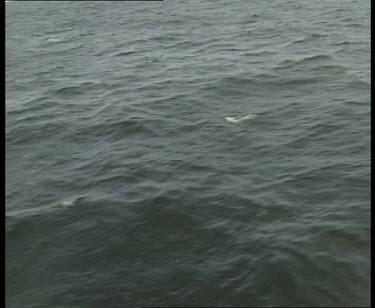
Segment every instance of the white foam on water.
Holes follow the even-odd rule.
[[[60,205],[65,208],[74,206],[78,200],[80,200],[88,195],[79,195],[81,196],[77,196],[67,199],[63,201],[62,201]]]
[[[88,196],[89,195],[77,195],[79,196],[74,196],[70,198],[65,199],[65,200],[42,206],[35,207],[30,209],[21,209],[17,210],[9,211],[5,214],[9,217],[23,217],[27,216],[40,215],[56,211],[56,209],[60,208],[68,208],[77,205],[77,201],[79,201]]]
[[[59,38],[49,38],[45,41],[50,42],[60,42],[64,40],[60,38]]]
[[[237,123],[247,120],[253,119],[257,117],[257,115],[255,114],[249,114],[244,116],[230,117],[225,117],[226,121],[230,123]]]
[[[69,207],[74,205],[76,200],[70,200],[68,201],[64,201],[60,204],[64,207]]]

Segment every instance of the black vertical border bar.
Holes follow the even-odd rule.
[[[2,48],[3,52],[2,63],[3,75],[2,73],[3,79],[3,87],[2,93],[3,99],[1,102],[1,114],[3,131],[2,136],[2,145],[3,147],[1,161],[1,167],[3,171],[2,176],[3,203],[2,207],[3,213],[2,218],[4,219],[3,232],[3,244],[4,252],[2,255],[4,259],[3,267],[4,271],[3,276],[4,280],[4,286],[2,289],[2,293],[4,300],[4,308],[6,302],[5,297],[6,291],[6,274],[5,251],[5,244],[6,236],[5,221],[6,217],[5,212],[5,206],[6,202],[5,195],[6,180],[5,165],[5,160],[6,156],[5,149],[6,146],[5,141],[5,132],[6,132],[5,128],[6,122],[5,123],[6,105],[6,43],[5,39],[6,35],[5,36],[6,26],[6,0],[1,0],[1,6],[0,10],[2,19],[1,18],[2,24],[2,32],[1,30],[3,44]]]

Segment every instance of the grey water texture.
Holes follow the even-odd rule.
[[[161,1],[6,1],[6,123],[5,287],[7,308],[182,307],[370,307],[370,144],[370,0],[296,1],[292,0],[254,1],[165,0]]]

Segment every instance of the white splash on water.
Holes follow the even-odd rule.
[[[53,42],[60,42],[64,40],[62,38],[58,38],[52,37],[53,38],[49,38],[45,41],[50,42],[52,43]]]
[[[80,196],[75,196],[65,200],[61,202],[61,206],[64,208],[70,207],[76,205],[76,202],[83,199],[84,198],[88,196],[86,195],[78,195]]]
[[[66,209],[80,204],[78,202],[82,200],[89,195],[85,194],[83,195],[73,196],[64,200],[55,202],[51,204],[39,206],[32,208],[23,209],[10,211],[7,211],[6,216],[9,217],[24,217],[37,215],[41,215],[53,212],[60,208]]]
[[[247,120],[253,119],[257,117],[257,115],[255,114],[249,114],[244,116],[230,117],[225,117],[226,121],[230,123],[237,123]]]

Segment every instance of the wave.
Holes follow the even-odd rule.
[[[321,65],[322,63],[331,62],[334,58],[330,55],[318,54],[320,55],[315,55],[307,56],[300,58],[287,59],[283,60],[277,64],[277,68],[283,68],[296,66],[298,65],[313,64],[317,65],[317,64]]]
[[[230,123],[239,123],[244,121],[247,120],[253,119],[257,117],[257,115],[255,114],[246,114],[248,115],[233,117],[225,117],[226,121]]]
[[[137,52],[134,50],[128,50],[126,51],[122,51],[115,54],[114,57],[128,56],[129,55],[134,54]]]

